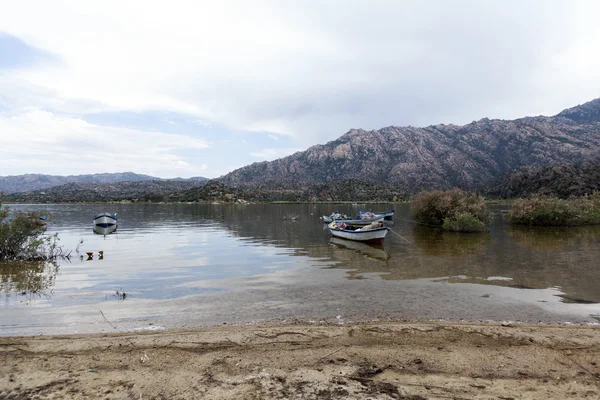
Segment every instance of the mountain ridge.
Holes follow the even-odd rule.
[[[333,141],[313,146],[308,149],[274,161],[254,163],[223,176],[217,179],[230,187],[265,187],[287,189],[296,189],[308,184],[350,179],[379,181],[397,185],[412,192],[424,189],[437,189],[455,187],[471,190],[478,189],[487,182],[511,170],[527,165],[544,166],[586,161],[600,156],[600,98],[587,103],[567,109],[554,116],[525,117],[513,120],[506,120],[483,118],[465,125],[441,124],[418,128],[410,126],[404,127],[390,126],[376,130],[352,129]]]
[[[464,125],[442,123],[425,127],[389,126],[377,130],[351,129],[336,139],[325,144],[319,144],[277,160],[252,163],[216,179],[228,187],[264,190],[292,190],[304,197],[317,185],[345,182],[372,182],[388,185],[396,193],[412,193],[425,189],[441,189],[455,187],[470,190],[484,190],[490,182],[518,168],[555,166],[589,161],[600,158],[600,98],[566,109],[553,116],[526,117],[510,120],[483,118]],[[39,191],[56,186],[80,182],[105,183],[151,181],[207,181],[203,177],[163,179],[131,172],[63,176],[36,174],[0,177],[0,192],[7,193]],[[64,191],[72,190],[65,186]]]
[[[73,175],[61,176],[62,175],[31,174],[0,176],[0,193],[8,194],[22,192],[26,192],[46,189],[71,183],[107,183],[128,182],[151,181],[205,181],[209,179],[202,177],[180,178],[165,179],[138,173],[128,172]]]
[[[207,181],[189,180],[185,181],[175,180],[145,180],[141,181],[126,181],[110,183],[82,182],[71,182],[61,185],[34,191],[21,192],[8,194],[5,199],[13,203],[60,203],[83,202],[111,202],[128,201],[135,202],[139,201],[148,202],[164,201],[170,194],[182,192],[204,185]]]

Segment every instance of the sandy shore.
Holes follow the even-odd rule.
[[[72,398],[133,399],[489,399],[600,399],[600,328],[528,325],[507,326],[447,323],[389,323],[316,325],[304,324],[248,326],[229,326],[201,329],[142,333],[0,338],[0,399],[68,399]]]

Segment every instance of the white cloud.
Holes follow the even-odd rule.
[[[211,146],[205,141],[181,135],[124,128],[94,125],[77,118],[57,115],[47,111],[30,109],[15,115],[0,115],[0,129],[2,140],[0,151],[0,170],[11,170],[15,174],[32,172],[33,171],[52,174],[132,171],[165,177],[172,177],[182,175],[193,175],[208,168],[205,163],[198,164],[177,154],[183,150],[194,150],[201,152]]]
[[[510,118],[528,114],[551,113],[598,96],[600,92],[600,55],[597,51],[600,29],[595,17],[600,14],[600,3],[593,1],[546,0],[487,2],[465,1],[305,1],[298,3],[276,1],[234,1],[204,2],[181,0],[167,3],[137,0],[90,2],[67,0],[59,2],[24,0],[4,3],[0,17],[0,29],[55,55],[61,62],[13,72],[5,78],[18,87],[5,96],[10,109],[23,105],[74,113],[103,110],[130,111],[158,110],[189,114],[205,123],[245,131],[256,131],[293,136],[300,147],[333,140],[352,127],[371,129],[389,125],[465,122],[484,116]]]

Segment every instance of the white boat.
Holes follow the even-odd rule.
[[[362,215],[370,216],[371,218],[375,216],[383,216],[387,220],[392,220],[392,219],[395,212],[393,209],[391,210],[379,212],[373,212],[369,211],[359,210],[359,215],[364,216]]]
[[[351,220],[352,218],[347,216],[346,214],[340,213],[336,211],[334,212],[328,216],[323,215],[322,218],[325,223],[329,223],[333,221],[334,220]]]
[[[365,227],[359,228],[355,225],[349,224],[344,221],[344,223],[339,225],[334,221],[327,226],[334,237],[368,243],[382,243],[389,230],[385,225],[374,229]],[[379,220],[382,221],[383,217]]]
[[[96,234],[103,235],[105,236],[117,231],[117,224],[106,227],[105,227],[98,225],[94,225],[93,228],[93,232]]]
[[[327,216],[323,215],[322,218],[325,223],[329,223],[335,220],[349,220],[352,218],[346,218],[342,216],[333,217],[331,216]]]
[[[93,221],[93,225],[96,226],[105,227],[109,227],[117,224],[117,213],[112,214],[106,213],[102,213],[95,216],[94,215]]]

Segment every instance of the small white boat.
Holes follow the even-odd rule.
[[[95,226],[106,227],[104,228],[109,227],[117,224],[117,213],[112,214],[106,213],[102,213],[95,216],[94,215],[93,221],[93,225]]]
[[[377,217],[382,216],[387,220],[392,220],[392,219],[395,212],[393,209],[391,210],[379,212],[373,212],[369,211],[359,210],[359,215],[363,216],[363,215],[372,217],[377,216]]]
[[[333,221],[334,220],[351,220],[352,218],[347,216],[346,214],[340,213],[336,211],[334,212],[328,216],[323,215],[322,218],[325,223],[329,223]]]
[[[365,227],[359,228],[355,225],[350,224],[344,221],[338,225],[335,220],[327,226],[334,237],[368,243],[382,243],[389,230],[389,228],[383,225],[376,228]],[[382,221],[383,217],[379,220]]]
[[[350,220],[350,218],[345,218],[341,216],[336,217],[328,216],[323,215],[322,218],[325,223],[329,223],[335,220]]]

